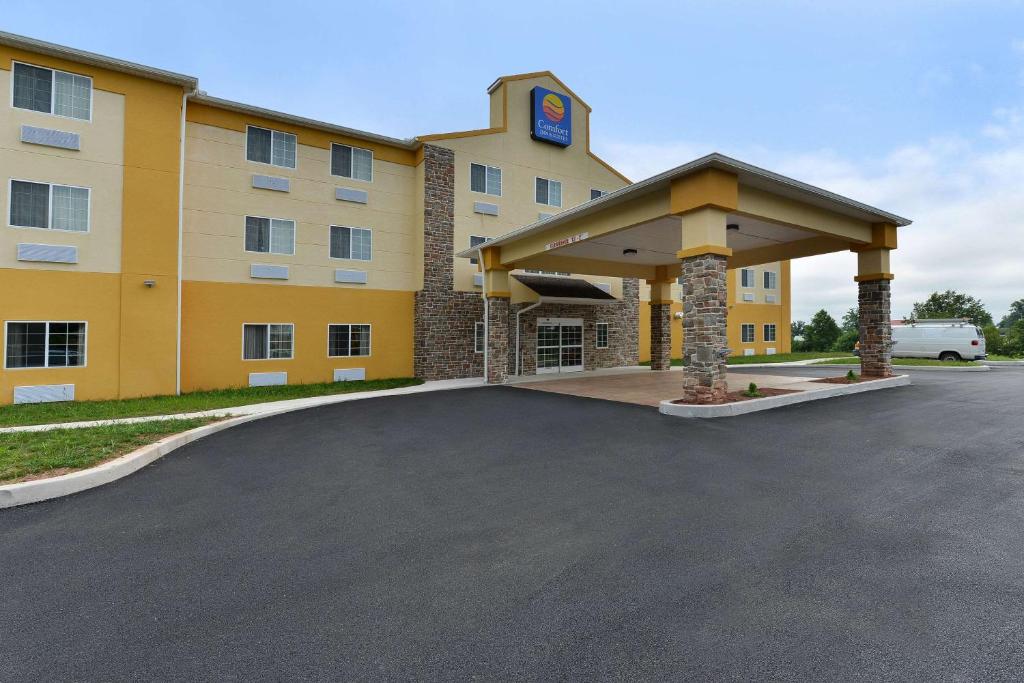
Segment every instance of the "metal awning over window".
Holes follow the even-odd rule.
[[[583,279],[559,276],[549,276],[526,274],[513,274],[512,277],[537,294],[544,302],[588,304],[609,303],[618,301],[614,296],[595,285]]]

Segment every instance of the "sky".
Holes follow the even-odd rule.
[[[316,2],[296,0],[266,10],[258,3],[180,1],[171,3],[48,1],[45,14],[34,3],[0,0],[0,29],[196,76],[202,89],[213,95],[397,137],[487,126],[487,86],[499,75],[550,69],[592,106],[591,149],[636,181],[715,150],[913,219],[914,225],[900,230],[900,248],[892,254],[894,317],[904,316],[933,290],[958,289],[980,298],[997,320],[1024,294],[1024,3],[973,1],[800,2],[796,1],[608,2],[601,0],[517,3],[495,8],[479,2]],[[793,318],[806,320],[823,307],[836,317],[856,305],[855,254],[843,253],[793,261]]]

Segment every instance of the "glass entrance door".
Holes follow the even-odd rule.
[[[560,372],[578,372],[584,370],[583,347],[583,325],[581,319],[565,319],[543,318],[538,320],[537,355],[537,374]]]

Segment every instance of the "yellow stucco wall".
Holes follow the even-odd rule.
[[[288,372],[288,384],[332,381],[334,368],[365,368],[367,379],[413,375],[413,293],[381,290],[346,290],[318,287],[184,281],[183,286],[183,391],[232,386],[247,386],[249,372]],[[242,360],[242,327],[244,323],[294,323],[294,354],[292,359]],[[327,328],[331,324],[371,324],[371,355],[367,357],[329,358],[327,354]]]

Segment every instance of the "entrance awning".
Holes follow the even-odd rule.
[[[618,300],[611,294],[583,279],[560,276],[548,276],[532,274],[513,274],[512,277],[537,295],[542,302],[551,303],[583,304],[585,305],[611,303]]]

